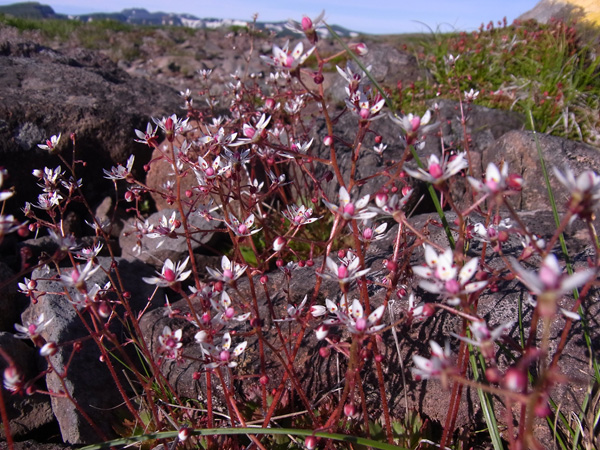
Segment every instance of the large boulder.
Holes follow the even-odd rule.
[[[533,19],[541,23],[547,23],[553,19],[565,20],[566,19],[581,19],[597,26],[600,25],[600,6],[596,0],[540,0],[532,9],[520,15],[517,19],[523,21]]]
[[[547,200],[548,196],[537,148],[539,144],[549,174],[550,184],[554,193],[559,210],[563,211],[568,198],[569,192],[558,180],[554,173],[553,167],[564,173],[567,166],[577,175],[587,169],[600,172],[599,150],[589,145],[549,135],[527,131],[515,130],[505,134],[494,143],[486,148],[482,155],[481,162],[481,170],[484,171],[490,161],[498,165],[502,162],[507,163],[511,173],[516,173],[522,176],[526,187],[517,195],[512,198],[513,205],[519,210],[551,209]]]
[[[111,184],[102,177],[102,169],[118,163],[124,163],[132,152],[137,154],[136,169],[150,159],[150,152],[141,145],[134,143],[134,129],[144,129],[151,117],[171,114],[179,108],[178,93],[170,88],[145,79],[132,77],[100,53],[74,49],[62,53],[41,45],[3,32],[0,36],[0,151],[2,162],[10,177],[7,183],[16,186],[17,195],[7,202],[14,209],[22,206],[25,200],[34,201],[40,192],[31,173],[34,168],[55,167],[60,163],[55,156],[51,156],[36,146],[54,135],[63,134],[58,148],[69,162],[75,146],[75,159],[86,161],[86,167],[78,166],[77,177],[83,178],[85,191],[91,204],[103,200],[102,193],[111,192]],[[76,137],[76,146],[70,139],[71,133]]]
[[[122,405],[123,399],[96,343],[89,338],[90,332],[87,327],[92,327],[89,314],[71,302],[75,297],[76,289],[68,288],[69,296],[64,295],[65,285],[56,279],[56,270],[48,274],[37,268],[30,277],[37,280],[37,289],[41,294],[36,303],[32,303],[22,314],[23,323],[33,323],[43,314],[44,320],[52,320],[51,324],[39,333],[46,342],[55,342],[58,346],[57,353],[49,357],[53,369],[46,374],[46,383],[49,391],[57,393],[67,391],[74,401],[65,396],[51,396],[52,410],[59,423],[63,441],[73,444],[94,443],[100,440],[98,433],[89,424],[82,411],[95,423],[106,437],[115,437],[113,426],[120,420],[118,407]],[[153,270],[139,262],[131,263],[121,259],[114,261],[107,257],[99,257],[98,262],[103,268],[96,272],[87,283],[89,289],[97,283],[102,288],[108,280],[107,272],[115,279],[114,269],[118,271],[125,290],[131,294],[129,301],[134,313],[163,303],[162,292],[153,292],[155,287],[142,282],[141,276],[151,276]],[[119,321],[112,320],[109,328],[115,337],[121,337],[124,331],[123,326]],[[117,359],[112,361],[120,375],[120,363]],[[114,305],[120,316],[125,313],[120,306]],[[87,321],[87,326],[83,324],[82,317]],[[120,380],[123,386],[127,386],[124,380]],[[75,341],[79,347],[74,349]]]

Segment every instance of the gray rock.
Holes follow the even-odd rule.
[[[45,320],[53,319],[51,324],[39,334],[48,342],[59,344],[57,353],[49,358],[54,369],[46,375],[46,382],[49,390],[55,392],[68,392],[77,403],[108,438],[116,436],[112,426],[113,422],[118,420],[118,406],[122,405],[123,400],[117,389],[116,384],[105,363],[100,360],[101,352],[93,339],[82,339],[90,334],[80,317],[85,319],[89,327],[93,327],[89,313],[80,309],[81,317],[65,295],[59,293],[64,292],[63,283],[54,280],[55,271],[46,276],[36,269],[31,276],[38,280],[37,290],[45,293],[36,304],[32,304],[23,314],[23,321],[33,321],[43,313]],[[75,444],[98,442],[100,438],[80,412],[67,397],[52,396],[52,409],[59,423],[63,440],[68,443]],[[151,302],[153,287],[141,281],[142,276],[149,275],[150,269],[140,263],[132,263],[119,259],[115,263],[125,290],[131,293],[130,303],[135,313],[147,306],[153,308]],[[108,280],[104,271],[100,270],[94,274],[87,283],[90,289],[96,283],[103,287]],[[99,257],[98,261],[103,268],[114,275],[114,267],[110,258]],[[109,328],[116,338],[122,335],[122,327],[118,321],[112,320]],[[80,341],[80,350],[73,352],[73,345],[74,341]],[[70,297],[74,298],[75,290],[69,287]],[[162,303],[164,297],[158,292],[160,300],[154,301]],[[121,316],[124,312],[119,306],[115,305]],[[113,359],[117,370],[120,363]],[[68,361],[68,371],[64,373]],[[64,374],[63,378],[58,374]]]
[[[11,436],[18,439],[30,434],[42,427],[51,423],[55,420],[50,405],[50,397],[37,393],[30,395],[23,393],[10,393],[5,389],[1,389],[9,419]],[[0,331],[0,348],[11,357],[12,362],[22,375],[25,386],[35,385],[44,389],[45,385],[39,382],[33,384],[33,381],[40,372],[39,363],[40,358],[36,351],[23,340],[15,338],[12,334]],[[0,357],[0,372],[3,373],[8,363]],[[0,427],[0,439],[5,439],[5,427]]]
[[[586,169],[594,170],[597,174],[600,170],[600,162],[598,149],[594,147],[562,138],[539,133],[516,130],[505,134],[492,145],[485,150],[482,155],[482,168],[486,168],[489,161],[498,164],[502,161],[508,163],[509,171],[519,174],[524,178],[525,187],[520,194],[512,197],[512,204],[519,210],[534,210],[544,208],[550,208],[547,191],[537,151],[536,136],[541,148],[550,179],[552,189],[554,193],[559,210],[564,211],[566,202],[568,198],[568,192],[556,177],[552,169],[554,167],[564,173],[566,166],[570,167],[577,176]]]
[[[0,45],[0,119],[4,125],[0,129],[0,152],[4,166],[8,171],[18,194],[8,204],[19,208],[25,200],[32,201],[40,192],[31,175],[31,170],[48,165],[54,167],[58,164],[57,159],[44,153],[36,145],[56,134],[63,133],[59,148],[69,160],[73,147],[68,135],[75,133],[77,137],[76,158],[85,160],[88,166],[79,168],[78,176],[86,181],[84,188],[92,203],[103,198],[103,193],[111,192],[111,183],[103,179],[101,170],[117,163],[124,163],[131,153],[137,153],[136,173],[151,155],[140,145],[133,142],[135,129],[144,129],[151,116],[160,116],[177,111],[179,104],[178,93],[172,89],[141,78],[134,78],[118,68],[111,60],[97,53],[81,50],[71,50],[61,53],[38,44],[3,35]]]
[[[563,20],[563,21],[577,19],[585,18],[586,14],[585,8],[576,4],[576,2],[572,2],[560,0],[540,0],[533,8],[517,17],[517,20],[524,21],[533,19],[540,23],[549,23],[552,19]],[[584,2],[578,2],[581,4]]]

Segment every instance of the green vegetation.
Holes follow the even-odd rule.
[[[434,33],[419,42],[414,35],[404,47],[414,53],[421,65],[432,74],[433,80],[425,80],[397,91],[395,98],[405,110],[426,109],[426,102],[439,97],[464,97],[464,93],[472,89],[479,92],[476,103],[487,107],[509,109],[522,113],[531,110],[538,130],[544,132],[596,145],[600,145],[600,122],[597,112],[600,105],[600,58],[588,40],[584,41],[576,30],[562,22],[555,22],[545,25],[530,22],[523,24],[495,28],[489,24],[486,30],[482,28],[472,33]],[[458,58],[454,64],[448,64],[450,54]]]

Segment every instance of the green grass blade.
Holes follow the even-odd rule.
[[[341,434],[321,432],[315,432],[309,430],[282,428],[224,428],[198,429],[190,430],[190,435],[199,436],[249,435],[289,435],[305,437],[314,436],[325,439],[342,442],[367,446],[375,449],[388,450],[411,450],[406,448],[386,443],[378,442],[365,438]],[[84,447],[79,450],[98,450],[112,447],[130,445],[150,440],[167,439],[175,439],[178,435],[178,431],[167,431],[147,434],[125,438],[121,438],[105,442]]]
[[[481,389],[477,389],[477,393],[479,398],[484,418],[486,422],[493,447],[496,450],[504,450],[493,406],[493,400],[491,395]],[[474,380],[477,381],[481,380],[480,371],[485,371],[485,362],[481,353],[477,359],[473,347],[470,343],[469,346],[469,358]]]

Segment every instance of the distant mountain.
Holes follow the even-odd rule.
[[[231,19],[199,18],[193,15],[161,12],[150,12],[142,8],[135,8],[125,9],[120,12],[108,13],[95,13],[67,16],[55,13],[51,6],[41,4],[37,2],[27,2],[25,3],[17,3],[0,7],[0,14],[6,14],[18,17],[37,19],[66,19],[79,20],[85,22],[105,20],[112,20],[134,25],[159,26],[180,26],[197,29],[213,29],[233,27],[248,27],[251,22]],[[286,28],[286,22],[256,22],[256,29],[270,31],[280,35],[291,35],[296,33]],[[334,24],[332,28],[339,35],[343,37],[355,37],[360,34]],[[318,30],[321,36],[325,37],[329,34],[328,29]]]
[[[24,2],[22,3],[18,3],[2,6],[0,6],[0,14],[4,14],[11,15],[16,17],[34,19],[48,19],[65,18],[67,17],[55,13],[51,6],[47,5],[43,5],[37,2]]]

